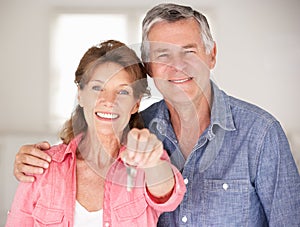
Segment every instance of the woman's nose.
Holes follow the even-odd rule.
[[[99,103],[103,103],[108,106],[110,106],[114,105],[114,104],[116,100],[116,96],[113,92],[109,92],[109,91],[104,90],[100,92],[98,97],[98,101]]]

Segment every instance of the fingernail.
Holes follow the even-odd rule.
[[[129,158],[133,158],[134,156],[134,152],[129,151],[128,154]]]
[[[44,168],[48,168],[49,167],[49,163],[45,163],[43,166]]]

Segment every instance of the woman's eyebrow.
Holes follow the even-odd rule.
[[[97,79],[96,80],[92,80],[89,82],[96,82],[104,84],[105,82],[101,80]]]
[[[120,84],[117,86],[122,87],[130,87],[130,84]]]

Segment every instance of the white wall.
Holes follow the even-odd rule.
[[[279,119],[286,131],[292,145],[294,154],[299,156],[300,148],[300,107],[299,103],[300,91],[297,87],[300,83],[299,74],[300,44],[300,2],[296,0],[267,0],[263,1],[257,0],[248,1],[244,0],[229,0],[225,1],[209,0],[196,1],[181,1],[185,4],[190,4],[199,9],[209,13],[209,20],[213,25],[212,29],[218,46],[218,56],[216,68],[214,72],[214,80],[225,90],[230,94],[257,104],[266,109]],[[1,106],[0,121],[0,167],[4,186],[0,186],[0,226],[4,224],[4,217],[15,189],[16,183],[12,175],[12,165],[14,156],[21,144],[34,142],[49,138],[55,138],[54,132],[49,132],[48,120],[49,80],[49,23],[52,11],[58,8],[98,9],[111,8],[117,5],[124,10],[128,9],[144,11],[159,1],[132,1],[115,3],[119,1],[49,0],[0,0],[0,102]]]

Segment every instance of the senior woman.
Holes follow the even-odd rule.
[[[110,40],[90,48],[82,58],[75,74],[75,82],[78,88],[78,104],[70,118],[65,124],[60,134],[63,143],[52,147],[47,153],[52,156],[52,162],[44,174],[35,176],[35,183],[20,183],[15,196],[7,221],[6,226],[156,226],[159,215],[163,212],[173,210],[180,204],[186,189],[181,176],[177,169],[171,165],[160,141],[146,129],[142,129],[142,123],[139,117],[138,109],[142,96],[148,93],[146,74],[142,65],[135,52],[121,42]]]

